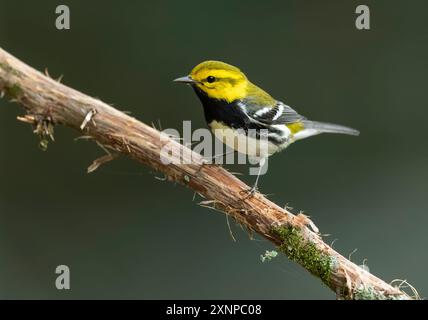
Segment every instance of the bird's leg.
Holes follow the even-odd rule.
[[[261,171],[263,166],[260,162],[259,164],[259,168],[254,185],[253,186],[250,190],[249,192],[251,196],[252,195],[258,191],[258,183],[260,176]]]
[[[262,169],[265,164],[265,158],[264,158],[260,160],[258,164],[259,166],[255,182],[252,188],[247,191],[248,193],[248,195],[244,198],[252,197],[258,190],[258,184]]]

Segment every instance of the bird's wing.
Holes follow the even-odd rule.
[[[299,114],[294,110],[290,107],[282,102],[278,101],[274,106],[266,106],[262,107],[253,105],[247,105],[244,111],[250,119],[265,125],[285,125],[300,122],[307,119],[305,117]]]

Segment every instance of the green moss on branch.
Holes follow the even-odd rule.
[[[334,259],[319,250],[315,245],[304,238],[301,230],[290,226],[283,226],[274,228],[273,232],[277,234],[283,243],[279,246],[279,250],[288,256],[292,260],[300,264],[314,275],[320,278],[325,284],[329,286],[331,273],[335,263]]]
[[[22,93],[23,92],[20,86],[16,84],[11,85],[13,86],[7,86],[4,88],[4,92],[6,97],[11,100],[16,99],[18,99]]]
[[[356,289],[353,295],[353,299],[356,300],[399,300],[404,299],[405,296],[401,295],[385,295],[375,290],[371,287],[366,287],[368,288],[362,288]]]

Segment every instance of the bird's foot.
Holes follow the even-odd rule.
[[[200,165],[197,171],[197,172],[201,172],[199,171],[202,170],[203,167],[213,165],[221,165],[221,163],[216,163],[215,159],[219,158],[217,157],[219,156],[215,156],[210,158],[203,157],[200,162]]]
[[[257,185],[254,185],[253,187],[247,190],[241,191],[245,196],[244,196],[243,200],[245,200],[252,197],[258,192],[258,188]]]
[[[197,172],[199,173],[204,167],[209,165],[213,163],[208,159],[204,158],[202,158],[198,169]]]

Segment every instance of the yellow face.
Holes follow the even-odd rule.
[[[193,84],[198,88],[207,94],[210,98],[222,100],[229,102],[244,98],[247,93],[248,81],[245,75],[237,68],[231,65],[217,61],[205,61],[195,67],[191,72],[189,76],[194,82]]]

